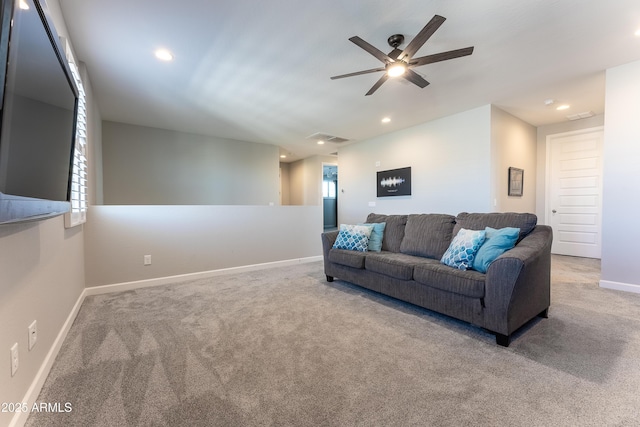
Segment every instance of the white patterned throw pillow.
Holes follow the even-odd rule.
[[[359,251],[368,251],[368,241],[373,229],[373,225],[354,225],[340,224],[339,233],[335,242],[332,248],[339,249],[343,249]]]
[[[469,230],[462,228],[454,238],[449,247],[443,256],[441,262],[446,265],[463,270],[471,269],[475,255],[485,240],[486,234],[486,230]]]

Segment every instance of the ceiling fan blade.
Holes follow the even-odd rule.
[[[409,69],[402,75],[402,77],[420,87],[421,88],[423,88],[430,84],[428,81],[427,81],[422,77],[413,71]]]
[[[371,73],[382,71],[385,71],[385,67],[381,67],[379,68],[378,68],[366,70],[340,75],[331,77],[329,78],[333,80],[338,79],[355,76]]]
[[[439,15],[435,15],[415,37],[411,41],[406,47],[403,52],[401,56],[403,58],[411,58],[424,44],[435,32],[444,22],[447,19]]]
[[[372,95],[388,78],[388,74],[385,73],[374,85],[365,95],[365,96]]]
[[[447,60],[465,56],[473,54],[474,47],[468,47],[466,48],[458,49],[431,55],[413,59],[409,63],[410,66],[419,66],[428,64]]]
[[[394,62],[395,60],[390,57],[386,54],[364,40],[357,36],[353,36],[349,40],[363,49],[384,63]]]

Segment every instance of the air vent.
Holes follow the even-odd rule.
[[[347,141],[349,141],[349,139],[339,137],[320,132],[317,132],[307,137],[306,139],[308,139],[316,141],[321,140],[326,142],[337,143],[343,143]]]
[[[570,120],[573,121],[573,120],[577,120],[591,117],[595,115],[592,111],[586,111],[588,112],[584,112],[570,115],[565,116]]]

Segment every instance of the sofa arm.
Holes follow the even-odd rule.
[[[321,238],[322,238],[323,254],[324,258],[327,259],[329,251],[333,246],[336,240],[338,235],[338,231],[329,231],[331,232],[326,232],[322,233]]]
[[[550,304],[550,281],[552,230],[548,225],[537,225],[534,230],[513,248],[500,256],[490,265],[487,272],[485,288],[485,327],[490,330],[507,336],[531,319],[547,309]]]
[[[339,231],[332,231],[330,232],[326,232],[321,234],[322,241],[323,253],[324,267],[325,273],[329,282],[333,282],[333,276],[330,272],[330,262],[328,258],[329,256],[329,252],[333,246],[337,238]]]

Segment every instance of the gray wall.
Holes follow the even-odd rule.
[[[476,212],[504,211],[531,212],[535,211],[536,189],[536,133],[534,127],[494,106],[486,105],[478,108],[344,147],[339,152],[340,175],[339,190],[339,222],[354,222],[364,220],[368,212],[391,213],[427,213],[431,212],[455,214],[463,211]],[[376,198],[376,171],[412,166],[412,196]],[[523,197],[507,197],[507,173],[510,166],[525,169],[525,184]]]
[[[398,213],[427,213],[431,212],[456,214],[462,211],[488,211],[492,210],[491,165],[491,105],[478,108],[368,140],[356,143],[339,149],[339,194],[338,215],[340,223],[352,223],[364,220],[369,212],[393,214]],[[412,167],[412,196],[376,198],[376,172],[403,167]]]
[[[95,206],[90,210],[85,230],[86,238],[86,286],[106,285],[249,265],[317,256],[321,255],[322,210],[320,206]],[[152,255],[152,264],[148,267],[143,265],[144,255]]]
[[[289,164],[289,205],[304,205],[311,206],[322,205],[322,190],[323,164],[337,164],[337,158],[332,156],[312,156]]]
[[[637,257],[640,238],[640,229],[637,225],[637,219],[640,208],[640,199],[638,195],[638,184],[640,180],[640,127],[637,122],[640,115],[640,61],[607,70],[606,81],[605,122],[603,156],[603,210],[602,233],[602,261],[601,284],[608,285],[621,285],[621,287],[640,292],[640,264]]]
[[[0,402],[24,402],[29,388],[39,378],[38,373],[73,307],[84,289],[84,235],[82,227],[64,229],[64,218],[60,216],[49,220],[25,224],[7,225],[0,227],[0,348],[2,356],[0,366]],[[58,0],[47,0],[58,33],[62,36],[67,35]],[[9,349],[16,341],[19,346],[19,369],[14,377],[10,376]],[[32,350],[28,352],[28,325],[34,320],[38,322],[38,342]],[[13,413],[0,412],[0,425],[9,425]],[[94,135],[89,133],[89,145],[95,141]],[[94,104],[93,97],[88,95],[90,107]],[[89,114],[95,114],[98,109],[90,108]],[[90,91],[90,83],[86,78],[84,82]],[[90,117],[91,122],[99,119],[94,117]]]
[[[492,105],[491,111],[492,157],[492,188],[493,210],[501,212],[535,212],[535,205],[537,189],[536,180],[536,128],[516,117]],[[524,170],[523,187],[523,196],[508,196],[508,172],[510,166]]]
[[[258,205],[279,204],[279,154],[277,146],[224,139],[120,123],[105,121],[102,126],[103,135],[102,142],[104,203],[112,205]]]

